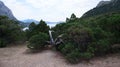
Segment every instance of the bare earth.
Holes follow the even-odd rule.
[[[70,64],[66,62],[67,61],[63,59],[65,58],[63,57],[57,52],[50,50],[45,50],[41,52],[34,53],[30,53],[29,51],[25,45],[20,45],[18,46],[13,46],[4,48],[0,48],[0,67],[120,67],[120,54],[116,54],[103,57],[99,58],[101,57],[97,58],[94,58],[88,62],[84,61],[79,63],[80,64]]]

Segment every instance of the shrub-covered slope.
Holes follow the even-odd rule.
[[[53,29],[56,33],[56,35],[58,35],[62,33],[64,34],[63,38],[64,40],[64,44],[60,45],[59,48],[60,50],[66,57],[70,62],[75,63],[79,61],[81,59],[89,59],[94,56],[99,55],[103,55],[107,53],[111,52],[112,46],[115,44],[120,43],[120,34],[119,36],[120,32],[119,33],[120,29],[120,12],[116,12],[114,13],[110,13],[106,14],[93,17],[87,18],[82,18],[78,19],[78,18],[74,16],[74,20],[72,17],[72,19],[67,18],[67,22],[58,24]]]
[[[111,0],[109,3],[102,5],[98,7],[96,7],[92,9],[85,13],[82,17],[90,17],[98,15],[107,13],[111,12],[120,11],[120,0]]]
[[[24,39],[24,33],[21,28],[21,27],[18,22],[19,21],[10,20],[8,17],[4,16],[0,16],[0,47],[5,47],[7,44],[14,43],[19,41],[23,41]]]

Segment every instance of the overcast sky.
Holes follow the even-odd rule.
[[[69,16],[73,13],[75,13],[77,17],[81,17],[84,13],[93,8],[102,0],[0,0],[2,1],[6,4],[5,5],[11,9],[15,17],[19,20],[30,19],[34,19],[40,21],[38,20],[42,19],[46,21],[63,21],[67,18],[65,17],[71,17]]]

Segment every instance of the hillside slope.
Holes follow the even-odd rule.
[[[96,7],[85,13],[82,17],[89,17],[98,15],[111,12],[116,12],[120,11],[120,0],[110,0],[112,1],[107,2],[109,1],[101,1]]]

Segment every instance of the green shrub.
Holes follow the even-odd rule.
[[[67,60],[71,63],[77,63],[80,59],[80,53],[78,49],[75,49],[73,50],[69,53],[65,55],[67,56],[65,56]]]
[[[78,50],[80,49],[74,49],[72,52],[67,54],[66,56],[67,60],[71,63],[76,63],[80,61],[82,59],[86,59],[87,60],[93,57],[95,55],[93,53],[87,52],[82,53]]]
[[[112,47],[110,51],[113,53],[120,53],[120,44],[115,44],[113,45],[112,46]]]
[[[62,53],[66,55],[67,54],[72,52],[75,48],[74,49],[74,44],[68,43],[65,44],[65,45],[61,50]]]
[[[81,59],[89,59],[93,57],[94,55],[95,54],[88,52],[84,52],[86,53],[81,53],[80,56]]]
[[[49,34],[48,33],[49,29],[50,29],[48,25],[47,25],[45,21],[41,20],[38,24],[36,24],[33,22],[30,24],[28,28],[30,29],[26,30],[26,32],[27,40],[28,40],[33,36],[39,34],[40,32],[45,33]]]
[[[64,34],[63,39],[66,44],[64,46],[60,45],[61,52],[64,54],[69,61],[75,63],[73,62],[79,61],[76,59],[85,58],[83,59],[88,59],[94,56],[104,55],[112,51],[112,52],[116,51],[114,52],[119,52],[120,50],[120,48],[116,47],[118,48],[110,48],[115,44],[119,44],[120,42],[120,31],[119,33],[120,29],[120,16],[119,12],[117,13],[113,13],[97,16],[88,18],[84,18],[76,19],[75,20],[70,22],[70,18],[69,20],[68,17],[66,23],[60,24],[59,24],[55,27],[54,28],[55,32],[56,30],[57,35],[59,35],[59,33]]]
[[[10,20],[8,17],[4,16],[0,16],[0,47],[4,47],[9,44],[12,43],[24,42],[23,41],[24,39],[23,38],[25,37],[23,33],[21,25],[20,26],[19,21]]]
[[[65,47],[65,44],[60,44],[58,48],[60,51]]]
[[[105,39],[100,40],[95,42],[93,42],[92,47],[94,48],[95,52],[93,52],[97,55],[102,55],[106,54],[106,52],[110,49],[111,45],[109,41]]]
[[[45,33],[40,33],[37,35],[35,35],[30,38],[29,43],[27,46],[29,47],[27,48],[34,49],[40,49],[44,47],[45,45],[45,43],[48,39],[48,35]]]
[[[8,46],[7,45],[6,43],[5,40],[0,39],[0,48]]]
[[[96,48],[95,48],[90,45],[89,44],[87,51],[88,52],[92,53],[94,57],[94,54],[96,50]]]
[[[74,26],[73,26],[68,29],[66,35],[67,36],[66,41],[72,43],[74,43],[76,48],[79,48],[80,50],[80,51],[84,52],[88,49],[87,48],[91,42],[93,38],[92,39],[93,36],[92,31],[89,29],[82,26],[76,26],[78,25]]]

